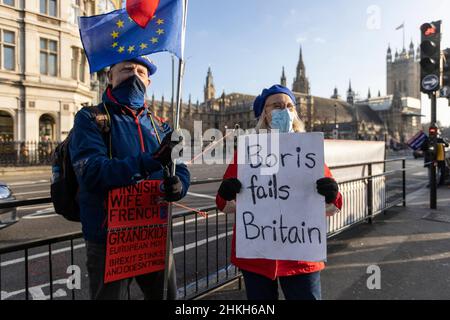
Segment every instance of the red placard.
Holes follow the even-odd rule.
[[[138,184],[111,190],[108,197],[108,230],[112,229],[136,227],[167,223],[167,203],[161,204],[161,201],[164,194],[161,190],[162,181],[158,180],[147,180]]]
[[[133,186],[120,188],[110,191],[108,199],[108,224],[107,247],[104,283],[112,282],[158,271],[164,270],[165,262],[167,231],[167,216],[168,204],[161,201],[164,194],[161,189],[162,181],[156,180],[147,180]]]

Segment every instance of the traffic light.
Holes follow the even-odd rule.
[[[440,88],[441,54],[441,21],[437,21],[430,23],[426,23],[421,26],[421,59],[420,63],[421,67],[421,91],[424,93],[432,93],[438,91]]]
[[[450,48],[447,48],[443,53],[443,73],[442,84],[441,97],[446,97],[450,99]]]
[[[438,134],[438,128],[434,126],[431,126],[429,129],[429,137],[432,138],[436,138]]]
[[[433,125],[431,125],[429,129],[429,146],[428,153],[430,158],[433,159],[433,162],[436,158],[437,153],[436,155],[435,145],[437,141],[438,135],[438,130],[437,126]]]

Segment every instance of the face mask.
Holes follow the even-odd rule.
[[[288,109],[277,109],[272,111],[272,115],[271,128],[279,130],[280,133],[288,133],[293,132],[294,113],[289,111]]]
[[[144,83],[140,80],[138,76],[134,75],[121,83],[112,90],[113,95],[120,104],[125,105],[129,107],[136,107],[138,108],[143,106],[145,97],[146,89]]]

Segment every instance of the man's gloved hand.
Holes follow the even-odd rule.
[[[229,179],[223,180],[223,181],[218,191],[218,193],[223,199],[227,201],[231,201],[236,199],[236,195],[240,192],[242,186],[241,182],[237,179],[235,178],[231,178],[233,179]]]
[[[163,182],[164,185],[165,195],[164,199],[169,202],[175,202],[181,200],[183,187],[181,182],[178,176],[174,176],[170,177],[166,177]]]
[[[182,139],[178,141],[172,141],[172,136],[173,130],[172,132],[166,135],[161,143],[160,147],[153,155],[153,159],[159,161],[164,168],[172,163],[172,151],[177,145],[181,143]]]
[[[334,179],[330,178],[323,178],[321,179],[320,179],[316,182],[317,186],[317,190],[319,194],[325,197],[325,200],[327,204],[334,203],[332,202],[336,199],[338,195],[339,189],[338,185]]]

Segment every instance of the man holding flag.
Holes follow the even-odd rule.
[[[71,160],[79,185],[79,203],[83,234],[86,241],[87,263],[90,285],[90,294],[92,299],[125,299],[130,279],[121,280],[104,284],[107,228],[107,195],[110,190],[135,184],[146,179],[163,181],[166,202],[177,202],[186,195],[190,184],[190,175],[186,166],[181,164],[176,166],[176,174],[171,176],[167,173],[173,165],[172,158],[172,149],[178,144],[171,141],[172,130],[169,125],[152,115],[145,103],[146,88],[151,84],[150,78],[156,71],[157,67],[146,55],[157,52],[168,51],[178,56],[181,60],[183,55],[185,18],[185,3],[181,0],[128,0],[127,10],[122,9],[103,15],[80,18],[80,33],[92,73],[110,66],[108,73],[109,85],[103,96],[101,104],[96,107],[83,108],[76,116],[69,146]],[[136,280],[146,299],[176,299],[176,282],[173,262],[167,266],[170,282],[167,289],[164,270],[159,272],[137,276]],[[106,128],[99,127],[98,117],[102,118]]]

